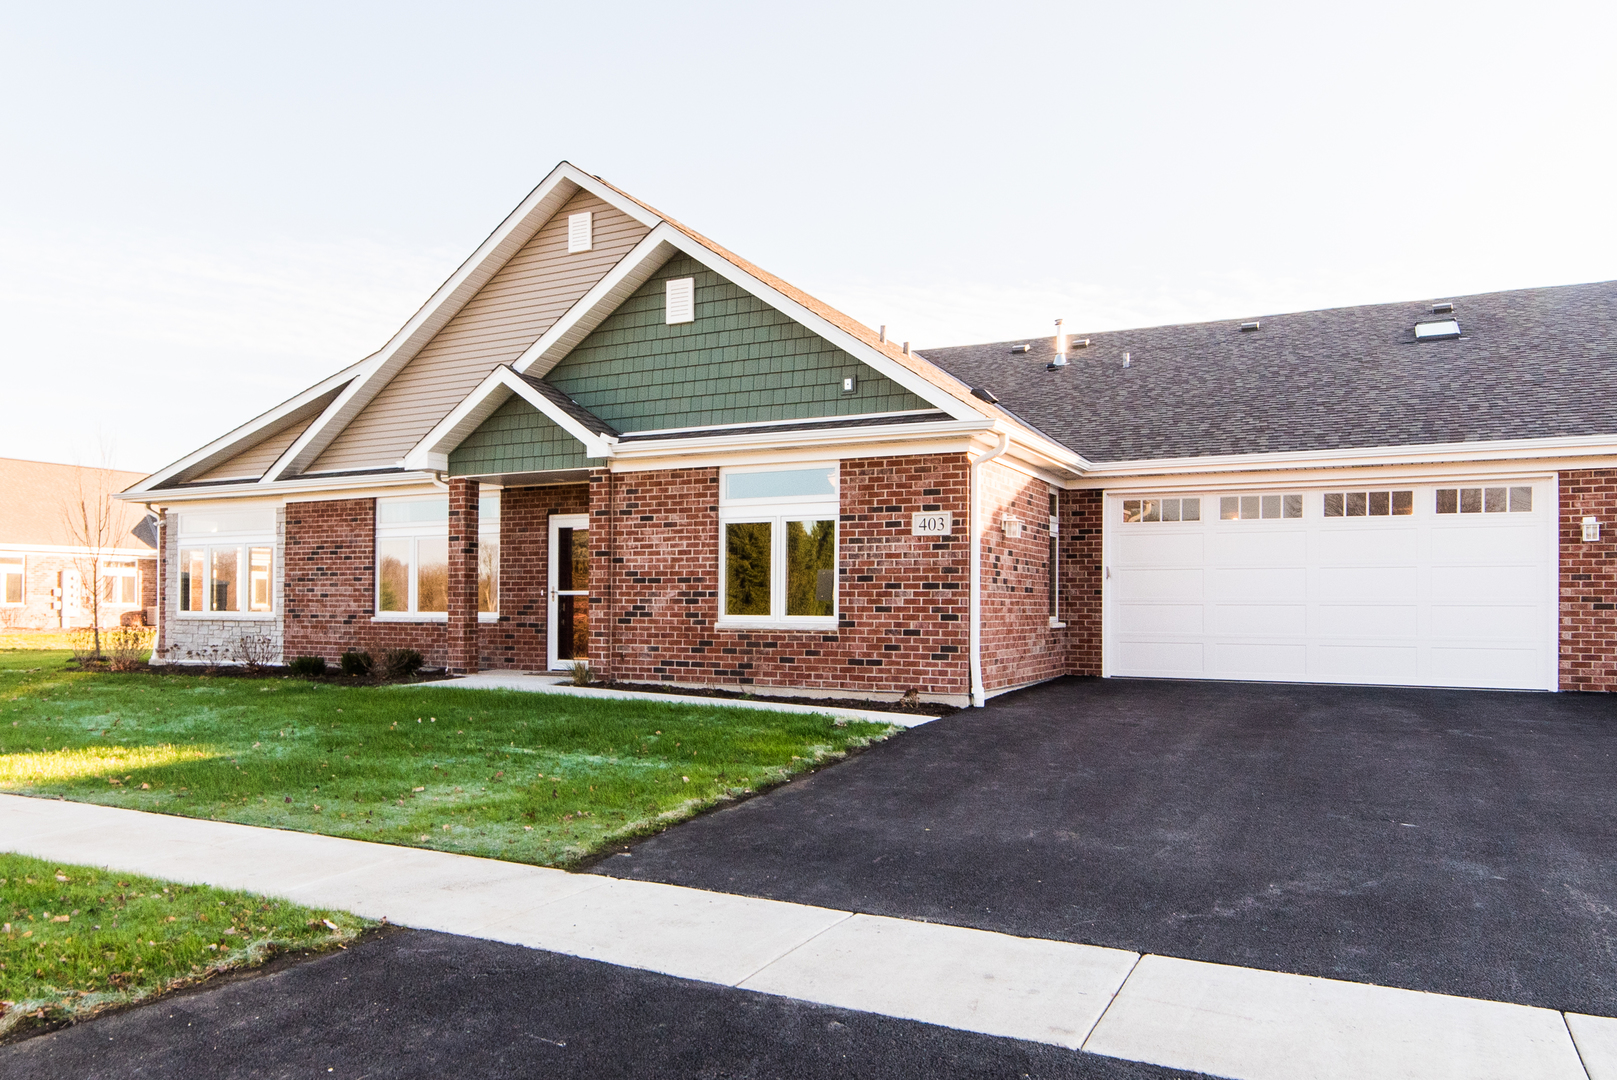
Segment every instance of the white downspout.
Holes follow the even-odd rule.
[[[970,702],[973,707],[982,707],[985,703],[981,655],[981,569],[983,524],[981,518],[981,495],[979,477],[979,467],[1004,453],[1009,447],[1009,433],[1000,433],[996,448],[970,463],[968,471],[969,526],[968,533],[971,550],[969,573],[969,668]]]

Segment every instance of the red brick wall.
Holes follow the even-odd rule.
[[[1617,470],[1578,470],[1559,474],[1560,586],[1559,683],[1561,690],[1617,691]],[[1585,543],[1581,540],[1583,516],[1596,516],[1603,524],[1601,541]]]
[[[1099,676],[1102,670],[1102,530],[1105,494],[1099,490],[1072,490],[1061,493],[1061,615],[1066,623],[1067,674]]]
[[[500,500],[500,542],[499,621],[479,626],[480,667],[540,671],[547,667],[548,525],[549,515],[585,513],[590,509],[590,488],[584,484],[560,486],[503,489]]]
[[[1049,627],[1049,530],[1051,484],[991,461],[979,468],[980,508],[983,514],[982,609],[982,660],[984,689],[993,690],[1054,678],[1066,672],[1064,631]],[[1008,515],[1021,522],[1021,536],[1008,537],[1003,524]]]
[[[474,672],[478,669],[479,635],[478,605],[479,501],[479,481],[457,476],[449,481],[448,532],[448,563],[446,651],[449,670],[458,673]]]
[[[595,531],[604,532],[603,515],[611,522],[611,556],[597,555],[593,588],[606,616],[594,629],[606,639],[605,654],[592,660],[615,679],[792,686],[852,692],[920,692],[959,695],[967,692],[967,463],[963,454],[849,460],[842,463],[839,588],[840,625],[832,632],[718,629],[718,470],[709,468],[621,474],[596,481],[606,506],[595,506]],[[956,533],[950,538],[910,536],[911,514],[929,508],[954,512]],[[605,552],[605,536],[594,536],[596,552]]]
[[[419,649],[429,666],[444,666],[447,660],[445,623],[374,623],[375,499],[354,499],[310,502],[290,502],[286,505],[284,604],[284,656],[288,660],[304,655],[319,655],[334,663],[344,651],[352,649],[375,653],[390,648]]]

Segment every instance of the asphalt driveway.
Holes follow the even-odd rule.
[[[843,764],[639,843],[595,868],[606,874],[1205,960],[1617,1016],[1617,699],[1599,696],[1309,686],[1065,679],[1018,693],[920,728]]]

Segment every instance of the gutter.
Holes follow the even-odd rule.
[[[1002,455],[1010,446],[1010,433],[1000,432],[996,448],[970,463],[968,475],[969,497],[969,522],[968,533],[971,552],[969,575],[969,677],[971,707],[982,707],[985,703],[981,655],[981,575],[982,543],[981,498],[979,475],[980,466]]]

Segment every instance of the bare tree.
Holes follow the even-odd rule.
[[[86,582],[94,639],[94,657],[101,657],[101,617],[102,591],[101,570],[108,552],[117,545],[124,515],[123,510],[115,500],[108,470],[109,449],[101,445],[102,468],[75,467],[75,487],[62,493],[63,522],[74,546],[85,553],[75,558],[82,579]]]

